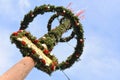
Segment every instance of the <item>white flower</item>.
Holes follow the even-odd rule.
[[[18,41],[22,41],[22,38],[17,38]]]

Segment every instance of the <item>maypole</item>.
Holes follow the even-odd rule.
[[[78,17],[74,15],[71,11],[63,7],[56,7],[52,5],[43,5],[39,7],[37,7],[32,11],[31,11],[27,14],[25,16],[22,22],[21,21],[21,26],[19,30],[18,31],[13,33],[10,37],[11,41],[16,44],[16,45],[20,50],[24,58],[15,65],[9,70],[0,77],[0,80],[23,80],[28,74],[32,69],[34,66],[38,69],[43,71],[50,75],[53,72],[60,69],[60,70],[64,70],[71,67],[74,63],[78,60],[82,53],[84,44],[83,31],[82,26],[79,21]],[[43,15],[46,12],[54,12],[55,14],[49,19],[47,27],[49,32],[42,37],[38,39],[29,32],[25,30],[28,26],[30,22],[32,22],[35,17],[39,14]],[[74,51],[67,59],[60,63],[59,63],[57,58],[53,55],[51,53],[52,49],[54,49],[54,46],[57,45],[58,42],[66,42],[70,41],[74,36],[77,41],[77,44]],[[51,26],[54,19],[60,17],[58,16],[62,16],[62,17],[59,22],[60,22],[59,27],[58,25],[55,29],[51,29]],[[62,34],[69,30],[69,29],[73,29],[73,30],[70,36],[63,38],[62,39]]]

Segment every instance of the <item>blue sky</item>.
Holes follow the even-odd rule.
[[[78,62],[74,64],[71,68],[64,71],[70,78],[72,80],[120,80],[120,42],[119,44],[120,38],[119,32],[120,28],[120,11],[119,7],[120,3],[120,0],[69,0],[0,0],[0,52],[0,75],[1,75],[17,62],[22,59],[22,56],[19,51],[15,46],[10,43],[10,41],[9,37],[11,33],[18,30],[20,25],[20,21],[23,19],[24,15],[34,8],[35,6],[39,6],[43,4],[52,4],[58,6],[62,6],[66,7],[69,3],[70,2],[72,2],[71,8],[76,12],[80,9],[84,9],[85,11],[84,16],[85,14],[85,19],[80,21],[82,23],[84,30],[84,35],[86,39],[85,42],[84,51],[81,57],[81,61]],[[34,68],[26,78],[25,80],[58,80],[62,79],[63,80],[67,80],[66,78],[61,71],[57,71],[52,74],[52,76],[49,76],[45,73]],[[43,35],[46,31],[45,22],[46,24],[47,19],[45,20],[46,17],[44,15],[38,17],[30,24],[30,28],[27,30],[30,30],[34,35],[39,36]],[[64,58],[70,54],[68,53],[72,53],[73,49],[72,47],[65,43],[66,44],[58,44],[53,51],[61,60],[66,59]],[[75,43],[71,42],[68,44],[75,45],[73,44]]]

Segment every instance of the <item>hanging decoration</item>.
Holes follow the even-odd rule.
[[[78,17],[73,14],[70,10],[63,7],[62,6],[56,7],[53,5],[44,5],[37,7],[32,11],[25,15],[23,21],[21,21],[21,25],[19,30],[16,32],[12,33],[11,37],[10,35],[11,42],[16,44],[16,45],[20,50],[23,56],[23,57],[28,56],[30,56],[37,64],[35,66],[36,68],[45,72],[49,74],[50,74],[54,71],[58,70],[62,70],[66,69],[70,67],[78,60],[81,55],[83,51],[84,42],[83,33],[83,29],[81,23],[79,21]],[[56,13],[49,19],[47,27],[49,32],[42,37],[38,39],[29,32],[24,29],[28,28],[29,23],[33,21],[35,17],[39,14],[43,15],[43,14],[47,12],[51,12]],[[54,46],[57,45],[58,42],[66,42],[70,41],[73,37],[75,37],[77,41],[77,44],[74,51],[67,59],[60,63],[59,63],[57,58],[52,54],[51,53],[52,49],[54,49]],[[52,23],[55,18],[60,17],[58,16],[62,16],[59,26],[54,29],[51,29],[51,27]],[[69,30],[69,29],[73,29],[73,30],[70,36],[63,38],[62,39],[62,34]]]

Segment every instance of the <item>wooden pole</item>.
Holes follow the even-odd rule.
[[[0,80],[24,80],[24,79],[32,69],[35,65],[35,63],[31,57],[24,57],[23,59],[16,64],[6,72],[0,77]]]

